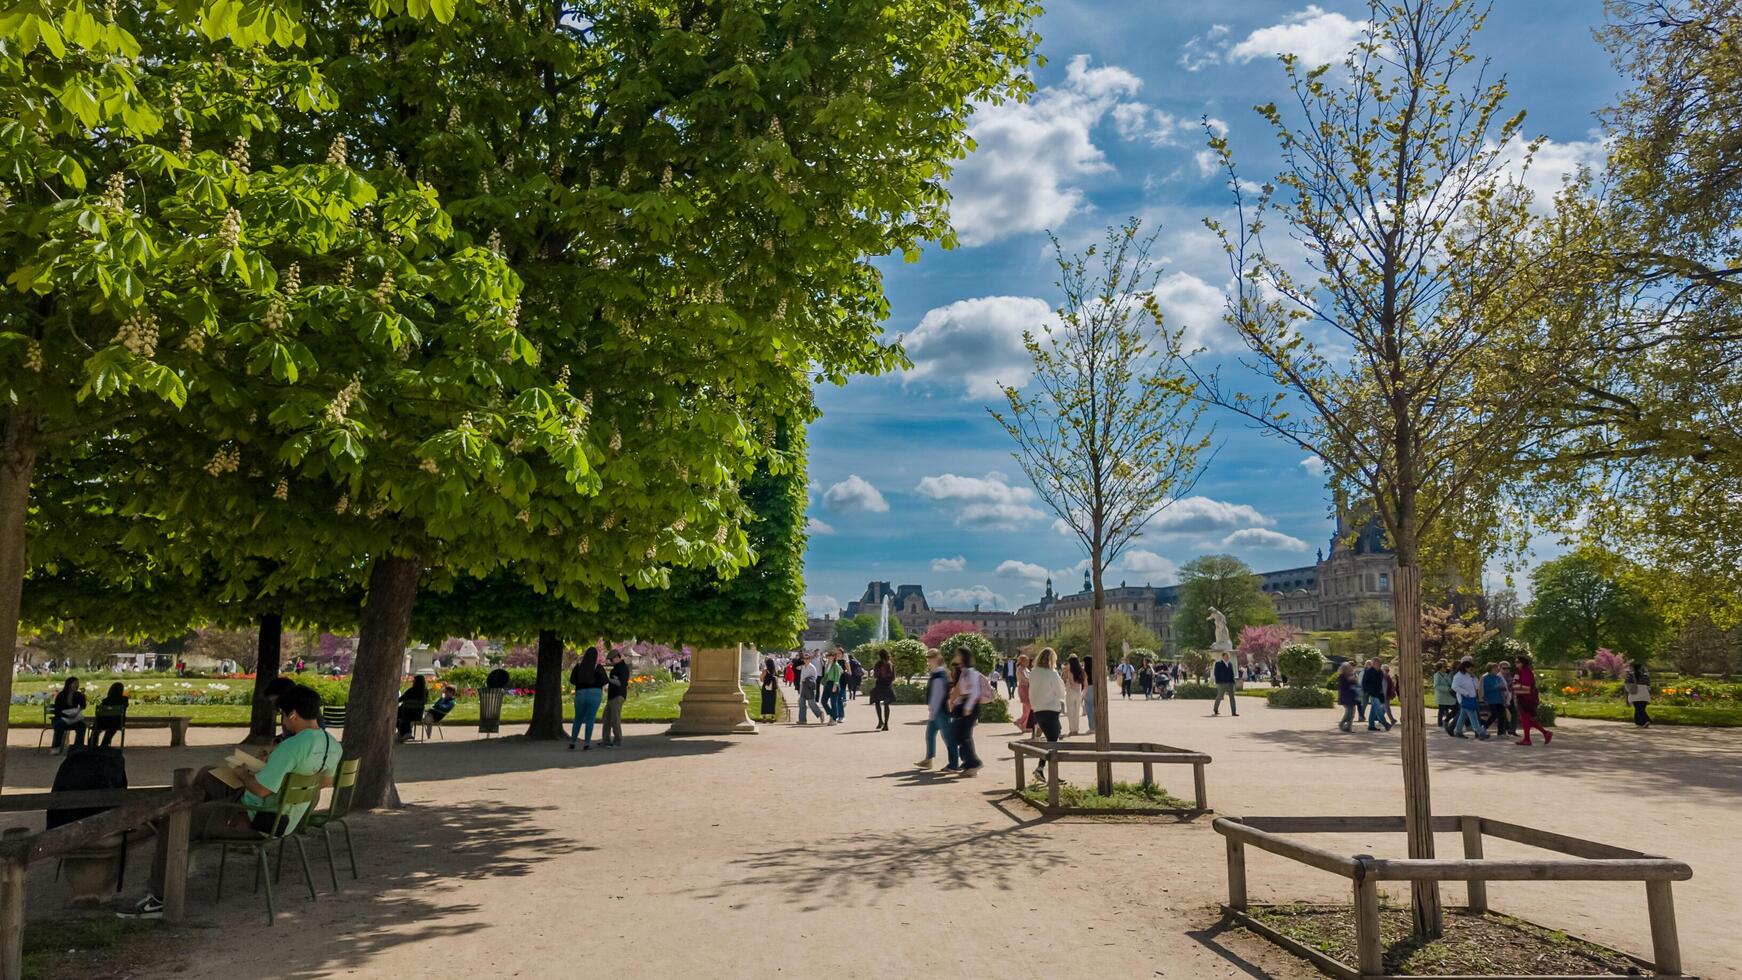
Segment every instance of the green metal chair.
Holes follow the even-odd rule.
[[[278,870],[282,869],[283,849],[287,838],[297,846],[311,900],[317,898],[311,870],[301,838],[296,833],[290,814],[293,808],[305,804],[312,808],[318,801],[321,788],[321,773],[307,775],[289,774],[272,798],[274,804],[272,831],[250,839],[211,838],[203,836],[190,841],[190,848],[215,846],[221,850],[215,901],[221,901],[228,853],[232,850],[252,852],[255,858],[255,891],[264,886],[270,926],[275,924],[275,908],[272,887],[276,875],[268,865],[267,852],[275,843],[278,847]],[[238,803],[223,805],[250,812]]]
[[[360,878],[348,819],[357,780],[359,760],[342,760],[334,780],[329,805],[325,811],[307,813],[300,832],[308,835],[319,829],[325,844],[333,888],[336,894],[339,888],[334,847],[331,831],[336,827],[342,829],[353,879]]]

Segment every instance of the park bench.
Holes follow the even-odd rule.
[[[20,980],[23,969],[22,945],[28,864],[42,859],[60,859],[113,836],[143,827],[166,816],[164,831],[156,841],[166,860],[164,920],[179,922],[185,911],[185,884],[192,808],[199,795],[192,787],[194,769],[177,769],[173,787],[0,795],[0,813],[107,807],[106,811],[34,834],[23,828],[8,829],[0,840],[0,980]]]
[[[185,716],[138,716],[128,715],[125,720],[125,728],[164,727],[171,730],[171,747],[182,747],[186,745],[186,738],[192,719]]]

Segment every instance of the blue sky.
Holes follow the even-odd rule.
[[[918,262],[882,261],[892,312],[885,329],[905,339],[915,367],[904,374],[817,389],[821,418],[810,428],[811,533],[807,559],[807,606],[818,616],[857,597],[870,579],[922,583],[935,606],[1009,608],[1037,598],[1049,573],[1064,592],[1080,587],[1084,562],[1074,538],[1062,536],[1011,455],[1012,442],[987,414],[999,381],[1017,381],[1028,374],[1020,337],[1058,302],[1046,230],[1077,248],[1132,214],[1161,229],[1162,280],[1157,294],[1166,315],[1213,355],[1232,355],[1238,342],[1219,321],[1227,264],[1200,221],[1224,213],[1229,200],[1221,179],[1201,166],[1203,116],[1227,128],[1244,173],[1260,179],[1275,173],[1274,138],[1251,106],[1288,97],[1277,54],[1288,49],[1315,63],[1341,58],[1367,15],[1365,3],[1173,0],[1141,6],[1111,2],[1056,2],[1038,24],[1046,59],[1035,98],[1025,105],[982,108],[970,125],[979,146],[951,181],[954,221],[964,243],[952,252],[930,247]],[[1112,582],[1172,583],[1178,565],[1209,551],[1230,551],[1262,571],[1311,563],[1332,532],[1323,478],[1303,453],[1213,412],[1219,452],[1191,497],[1174,505],[1111,573]],[[1596,114],[1623,85],[1592,32],[1603,16],[1599,0],[1500,0],[1476,44],[1511,85],[1510,109],[1527,111],[1526,133],[1547,138],[1527,181],[1548,190],[1578,164],[1600,164]]]

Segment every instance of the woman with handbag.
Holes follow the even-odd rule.
[[[891,706],[895,700],[893,685],[895,672],[889,651],[880,649],[872,671],[874,683],[869,695],[869,700],[876,714],[877,722],[875,730],[888,732]]]
[[[1540,702],[1530,657],[1521,655],[1515,659],[1515,676],[1512,687],[1515,708],[1517,712],[1517,727],[1523,736],[1515,744],[1528,746],[1533,744],[1530,733],[1533,727],[1542,732],[1544,745],[1552,741],[1552,734],[1536,720]]]
[[[1629,670],[1623,685],[1623,695],[1632,706],[1634,713],[1634,722],[1638,728],[1650,728],[1651,720],[1647,712],[1647,706],[1651,697],[1649,672],[1642,662],[1636,662]]]

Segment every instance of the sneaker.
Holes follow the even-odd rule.
[[[1039,783],[1045,781],[1045,774],[1043,768],[1037,768],[1034,772],[1032,778]]]
[[[126,919],[162,919],[164,904],[160,898],[151,895],[147,895],[129,909],[117,911],[116,917]]]
[[[574,750],[576,747],[576,743],[572,741],[566,746],[570,750]]]
[[[923,770],[928,770],[932,768],[934,764],[934,760],[930,756],[915,763],[916,767]]]
[[[959,763],[952,763],[946,765],[943,769],[943,771],[952,772],[961,772],[962,769]]]
[[[977,775],[981,768],[981,766],[973,766],[971,767],[967,767],[960,770],[961,775],[965,777],[972,777]]]

